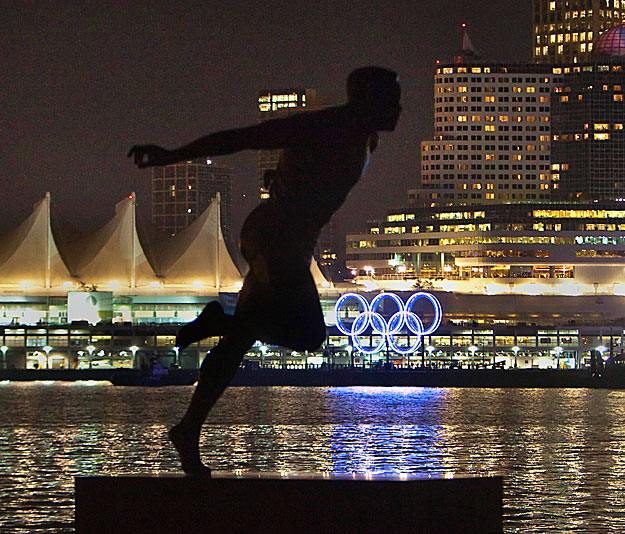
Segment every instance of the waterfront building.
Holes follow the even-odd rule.
[[[231,167],[218,163],[206,158],[201,158],[162,167],[152,167],[152,221],[157,228],[171,235],[176,234],[186,228],[204,212],[219,194],[223,237],[230,246],[232,242],[232,197],[233,171]]]
[[[501,294],[625,294],[623,279],[625,264],[625,205],[614,200],[588,203],[562,203],[550,202],[414,208],[390,211],[385,220],[371,221],[366,232],[348,235],[346,243],[347,265],[355,273],[367,278],[395,280],[414,284],[416,280],[431,287],[463,293]]]
[[[483,61],[475,51],[465,31],[462,50],[452,63],[437,64],[434,83],[434,139],[421,142],[421,169],[417,187],[408,191],[409,204],[424,206],[513,202],[532,200],[547,200],[551,198],[552,184],[550,169],[550,111],[552,86],[561,80],[554,75],[550,66],[521,63],[502,63]]]
[[[99,229],[85,236],[69,236],[51,212],[51,199],[49,194],[34,206],[33,213],[12,231],[0,237],[0,367],[20,367],[139,366],[141,357],[156,354],[166,355],[173,351],[175,332],[179,325],[195,319],[210,300],[220,300],[227,312],[232,314],[243,279],[230,256],[221,230],[219,202],[217,198],[188,227],[172,236],[140,223],[136,215],[136,197],[133,193],[115,205],[115,216]],[[192,349],[191,355],[179,355],[183,364],[189,356],[197,360],[217,339],[212,338]],[[314,261],[310,270],[320,289],[330,286]]]
[[[622,0],[533,0],[533,53],[534,61],[538,63],[561,64],[583,63],[590,60],[594,42],[600,34],[612,27],[620,25],[625,15],[625,5]]]
[[[432,368],[468,367],[535,368],[588,368],[594,350],[607,360],[622,361],[625,331],[624,307],[625,297],[617,296],[541,297],[521,296],[514,300],[504,296],[471,296],[471,300],[461,301],[452,292],[433,292],[442,304],[445,319],[436,331],[423,337],[419,349],[408,355],[385,350],[371,355],[355,350],[353,339],[337,329],[330,310],[338,297],[322,293],[322,301],[328,325],[326,342],[317,353],[303,353],[257,343],[248,353],[244,361],[271,368],[304,368],[324,365],[374,368],[385,363],[398,367],[426,365]],[[145,315],[138,322],[112,323],[103,321],[95,325],[79,322],[57,324],[41,323],[32,325],[14,324],[0,326],[0,369],[94,369],[139,368],[155,360],[167,367],[175,363],[186,369],[197,368],[206,353],[218,342],[218,338],[208,338],[179,353],[175,349],[175,335],[180,323],[158,323],[158,313],[165,309],[164,302],[152,297],[139,301],[117,295],[113,305],[145,309]],[[206,300],[175,297],[168,302],[169,309],[201,308]],[[376,333],[368,333],[360,339],[366,345],[376,345],[380,340]],[[50,302],[41,296],[29,298],[29,305],[50,306]],[[414,342],[415,338],[401,334],[395,338],[402,345]],[[397,310],[384,308],[378,310],[387,319]],[[418,310],[425,324],[430,318],[426,310]],[[405,301],[411,292],[397,293]],[[55,306],[65,306],[59,298]],[[565,317],[577,316],[577,321]]]

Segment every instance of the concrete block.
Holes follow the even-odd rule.
[[[389,476],[258,473],[243,474],[215,472],[212,478],[187,477],[182,475],[90,477],[75,477],[76,529],[77,534],[122,533],[142,534],[212,533],[436,533],[474,533],[485,534],[502,532],[502,477],[460,478],[439,478],[396,475]]]

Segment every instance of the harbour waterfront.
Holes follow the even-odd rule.
[[[625,412],[625,392],[608,390],[558,389],[369,388],[346,388],[230,387],[211,415],[202,438],[202,452],[208,463],[217,470],[351,473],[404,473],[442,475],[483,475],[499,473],[505,476],[505,532],[622,532],[625,528],[625,432],[621,425]],[[5,383],[0,386],[0,443],[0,530],[12,532],[73,532],[73,475],[163,473],[178,471],[177,460],[164,434],[181,414],[193,389],[189,387],[149,388],[119,388],[103,383]]]

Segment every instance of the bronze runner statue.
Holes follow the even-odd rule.
[[[185,473],[195,475],[210,475],[210,469],[202,463],[199,451],[200,431],[209,411],[230,383],[244,356],[256,340],[298,351],[315,351],[325,341],[326,331],[318,294],[310,270],[314,247],[321,229],[345,200],[350,190],[359,180],[378,141],[378,131],[394,131],[401,111],[399,78],[395,72],[377,67],[365,67],[354,70],[347,79],[347,101],[344,105],[267,121],[254,126],[210,134],[175,150],[168,150],[155,145],[135,145],[128,154],[140,168],[167,165],[200,157],[212,157],[247,150],[282,149],[277,169],[266,176],[271,179],[268,199],[253,210],[244,222],[240,241],[241,251],[250,268],[240,292],[234,316],[226,315],[218,302],[210,302],[197,318],[180,329],[176,341],[180,350],[197,341],[212,336],[221,336],[220,342],[204,359],[200,369],[198,384],[185,414],[181,421],[169,431],[169,436],[177,450]]]

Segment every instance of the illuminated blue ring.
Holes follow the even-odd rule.
[[[337,328],[344,334],[349,336],[353,335],[354,326],[358,318],[354,322],[352,325],[352,331],[347,330],[340,317],[340,311],[347,300],[354,299],[361,304],[364,313],[369,312],[369,305],[365,298],[358,294],[351,293],[347,293],[340,297],[335,306],[335,310],[337,318],[336,323]],[[364,326],[358,334],[362,333],[367,327],[370,321],[365,321]]]
[[[440,303],[434,295],[424,292],[418,292],[411,296],[406,303],[405,310],[412,312],[412,309],[416,301],[422,298],[427,299],[432,305],[434,309],[434,319],[431,325],[425,330],[421,332],[421,335],[429,335],[435,332],[441,324],[442,318],[442,308]],[[416,334],[418,333],[412,330],[408,324],[408,328]],[[421,327],[423,326],[421,322]]]
[[[395,336],[388,336],[389,343],[395,352],[405,355],[413,353],[418,350],[422,343],[422,339],[423,325],[421,319],[415,314],[411,314],[414,316],[412,320],[415,320],[418,327],[416,332],[412,327],[408,326],[409,330],[415,334],[416,340],[414,344],[404,348],[400,347],[395,340]]]

